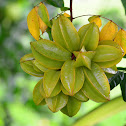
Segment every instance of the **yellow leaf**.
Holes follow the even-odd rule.
[[[39,23],[39,28],[41,29],[42,33],[44,33],[48,26],[43,22],[39,15],[38,14]],[[41,2],[39,5],[40,6],[43,4],[45,8],[45,9],[49,20],[49,14],[47,9],[45,5]],[[38,8],[40,7],[36,7],[36,12],[38,13]]]
[[[113,40],[115,37],[118,31],[118,27],[114,22],[110,21],[102,28],[102,29],[100,33],[100,41],[103,40]]]
[[[70,15],[66,13],[64,13],[65,18],[66,17],[70,17]]]
[[[95,22],[98,27],[101,27],[102,23],[100,17],[101,16],[95,16],[95,15],[91,17],[87,20],[91,23],[94,22]]]
[[[30,11],[30,12],[27,17],[27,23],[29,31],[33,37],[37,40],[39,40],[40,33],[39,26],[39,22],[37,13],[35,7]]]
[[[125,31],[122,29],[120,29],[117,34],[114,40],[114,41],[120,45],[124,51],[124,56],[126,53],[126,31]]]
[[[41,30],[43,34],[44,32],[47,28],[47,26],[42,20],[38,14],[38,8],[40,7],[37,6],[33,8],[30,12],[27,17],[27,23],[29,31],[33,37],[37,40],[39,40],[40,33],[40,29]],[[45,9],[49,20],[49,14],[46,7],[43,3],[40,3],[39,6],[43,4],[45,7]]]

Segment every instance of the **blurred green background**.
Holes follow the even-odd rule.
[[[34,38],[30,34],[27,27],[27,16],[31,9],[41,1],[39,0],[2,0],[0,3],[0,126],[69,126],[73,124],[78,118],[100,105],[102,103],[96,103],[91,100],[87,102],[82,104],[81,109],[76,116],[72,117],[73,118],[68,117],[60,112],[53,113],[49,110],[47,106],[37,106],[33,103],[32,96],[32,92],[35,85],[40,78],[33,77],[23,72],[20,66],[19,61],[22,56],[26,54],[31,52],[30,49],[30,41],[34,41]],[[79,0],[73,0],[73,17],[85,14],[100,14],[112,20],[120,26],[126,30],[126,18],[124,9],[121,0]],[[122,126],[126,125],[126,111],[123,111],[103,121],[95,126]],[[82,25],[88,23],[88,16],[76,19],[73,22],[78,30]],[[50,5],[46,5],[50,15],[50,19],[60,13],[60,9],[55,8]],[[120,87],[118,86],[111,91],[111,99],[121,95]],[[126,67],[126,62],[124,58],[117,66]],[[69,7],[69,0],[64,0],[65,6]],[[102,19],[103,27],[108,20]],[[43,37],[48,38],[47,34],[44,33]],[[67,13],[69,14],[69,10]]]

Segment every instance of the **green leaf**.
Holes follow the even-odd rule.
[[[126,58],[126,56],[125,54],[123,58]]]
[[[77,112],[80,110],[81,104],[82,103],[73,97],[71,97],[69,96],[68,102],[66,106],[62,109],[61,108],[61,112],[62,112],[70,117],[71,117],[77,114]]]
[[[124,77],[120,84],[121,89],[122,93],[123,100],[126,102],[126,74],[125,72]]]
[[[59,79],[60,75],[60,71],[51,70],[47,70],[44,74],[43,83],[43,87],[46,94],[46,97],[49,97],[54,89]]]
[[[124,73],[119,71],[112,77],[110,78],[109,79],[110,88],[111,90],[119,84],[124,78]]]
[[[56,112],[63,108],[67,103],[68,99],[68,96],[63,94],[62,92],[56,96],[51,98],[47,98],[45,99],[47,104],[49,108],[52,112]]]
[[[74,123],[72,126],[94,126],[101,122],[109,117],[110,117],[122,111],[126,110],[126,104],[122,99],[122,97],[117,97],[119,98],[116,98],[108,102],[103,104],[97,108],[85,115],[81,117],[75,122]]]
[[[66,11],[71,9],[67,7],[63,7],[59,9],[61,9],[61,11]]]
[[[47,3],[53,6],[61,8],[64,7],[64,1],[62,0],[46,0]]]
[[[36,105],[39,105],[42,101],[44,99],[40,92],[40,86],[42,82],[42,80],[40,80],[36,85],[34,88],[33,93],[33,100]]]
[[[126,0],[121,0],[122,3],[125,10],[125,16],[126,14]]]
[[[51,32],[51,28],[49,26],[46,30],[46,31],[48,34],[50,40],[53,41],[52,35]]]
[[[38,9],[38,14],[42,20],[47,26],[51,28],[51,24],[50,24],[48,12],[45,5],[44,4],[40,4],[39,8]]]

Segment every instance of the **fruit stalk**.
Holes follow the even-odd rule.
[[[71,23],[73,19],[72,12],[72,0],[70,0],[70,11]]]

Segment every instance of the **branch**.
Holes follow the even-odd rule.
[[[73,19],[72,10],[72,0],[70,0],[70,11],[71,23]]]
[[[86,15],[82,15],[72,18],[74,19],[86,16],[98,16],[102,18],[112,22],[116,24],[119,28],[124,29],[121,27],[113,21],[107,18],[100,15],[96,15],[88,14]]]
[[[113,116],[113,115],[125,110],[126,110],[126,104],[123,100],[121,96],[119,97],[118,97],[108,102],[103,104],[97,108],[88,113],[80,118],[75,122],[73,126],[93,126],[98,123],[104,120],[105,119],[110,117]]]

